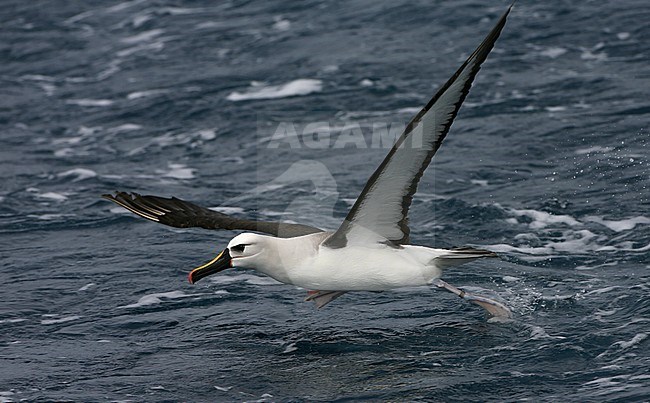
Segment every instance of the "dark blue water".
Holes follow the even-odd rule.
[[[421,183],[411,210],[412,243],[434,246],[478,245],[500,252],[502,260],[479,261],[449,270],[443,278],[455,285],[492,293],[513,308],[515,320],[500,323],[448,293],[422,288],[380,293],[350,293],[319,312],[303,301],[304,291],[246,271],[230,271],[191,287],[185,274],[223,248],[234,233],[168,228],[133,216],[98,197],[115,189],[183,198],[245,216],[292,220],[334,229],[387,151],[373,140],[373,124],[403,124],[421,107],[487,33],[508,4],[475,2],[265,2],[131,1],[39,2],[8,0],[0,7],[0,240],[2,295],[0,306],[0,401],[39,400],[112,401],[177,401],[433,400],[640,401],[650,397],[650,217],[648,156],[650,10],[645,1],[605,2],[519,2],[446,140]],[[279,127],[291,123],[299,134],[311,123],[330,128],[328,142],[315,146],[299,136],[297,148],[287,141],[272,149]]]

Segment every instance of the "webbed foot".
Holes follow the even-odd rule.
[[[432,282],[436,287],[442,288],[460,297],[461,298],[478,305],[485,309],[493,316],[501,318],[511,318],[512,314],[511,310],[503,304],[490,298],[478,295],[465,291],[445,282],[444,280],[437,279]]]

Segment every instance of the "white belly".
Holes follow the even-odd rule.
[[[309,258],[296,263],[286,270],[287,278],[279,281],[288,282],[307,289],[322,290],[363,291],[378,291],[401,287],[426,285],[441,275],[441,270],[431,263],[433,259],[442,252],[434,249],[416,246],[405,246],[400,249],[391,248],[380,245],[374,246],[349,246],[338,249],[320,248],[318,253]]]

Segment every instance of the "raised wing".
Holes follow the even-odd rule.
[[[434,155],[440,146],[470,89],[472,82],[500,34],[512,7],[511,5],[480,45],[419,113],[413,118],[379,167],[370,178],[339,229],[325,243],[328,247],[335,248],[342,247],[353,241],[367,242],[371,241],[386,242],[398,245],[408,243],[410,231],[407,214],[419,181]]]
[[[170,198],[133,193],[117,192],[113,195],[105,193],[102,197],[115,203],[142,217],[159,223],[178,228],[199,227],[208,229],[244,230],[261,232],[284,238],[300,236],[324,231],[317,228],[300,224],[258,221],[240,219],[223,214],[174,197]]]

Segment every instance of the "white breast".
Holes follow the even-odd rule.
[[[288,279],[290,283],[309,289],[321,290],[370,291],[378,291],[407,286],[427,285],[434,279],[440,277],[441,271],[430,262],[439,254],[435,249],[413,246],[406,246],[398,249],[379,244],[361,246],[353,245],[337,249],[322,247],[315,253],[305,259],[295,262],[289,267],[285,266]]]

